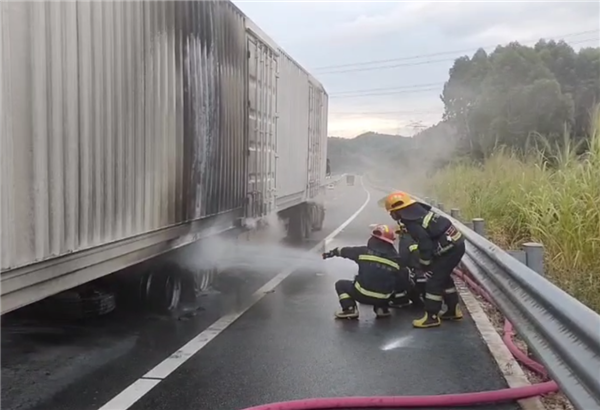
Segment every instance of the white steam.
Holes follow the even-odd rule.
[[[302,267],[312,270],[322,270],[323,262],[320,253],[310,252],[305,249],[294,248],[281,243],[286,235],[286,226],[278,217],[276,213],[263,218],[248,218],[244,220],[244,225],[255,233],[252,242],[237,238],[225,238],[217,236],[203,243],[198,253],[191,262],[205,269],[214,269],[242,275],[246,272],[267,273],[275,273],[290,268]]]
[[[198,256],[198,260],[205,267],[222,271],[240,271],[240,273],[247,271],[269,273],[275,273],[290,268],[300,267],[315,270],[323,270],[323,261],[319,253],[311,253],[304,249],[296,249],[277,243],[251,243],[233,239],[215,238],[203,246]]]

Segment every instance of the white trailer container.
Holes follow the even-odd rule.
[[[250,135],[262,135],[262,143],[254,146],[261,146],[265,169],[265,188],[256,194],[263,196],[265,209],[280,211],[289,209],[318,197],[324,184],[326,172],[327,114],[328,97],[322,85],[257,26],[247,19],[250,66],[249,72],[251,93],[261,97],[263,101],[250,99]],[[262,122],[255,122],[254,104],[263,109],[262,115],[258,115]],[[262,75],[253,73],[257,66]],[[251,150],[251,157],[255,155],[255,150]],[[274,159],[276,166],[271,167]]]
[[[248,45],[248,79],[249,95],[248,104],[249,126],[248,130],[249,178],[249,205],[246,212],[249,217],[259,217],[275,212],[276,149],[277,141],[277,76],[278,58],[277,49],[270,47],[261,36],[248,29],[247,41]]]
[[[277,129],[277,203],[278,207],[284,207],[288,204],[296,205],[306,199],[308,183],[308,169],[309,161],[308,156],[300,153],[309,153],[309,112],[310,100],[309,95],[310,89],[309,76],[300,66],[285,53],[281,53],[279,75],[277,109],[278,118]]]
[[[327,165],[327,125],[328,97],[320,83],[310,75],[309,78],[309,112],[308,135],[309,142],[308,159],[308,197],[311,198],[318,196],[323,186],[326,175]]]
[[[278,90],[277,111],[278,116],[277,135],[277,205],[280,209],[296,205],[315,198],[319,195],[325,177],[326,151],[327,130],[326,126],[327,106],[327,96],[321,84],[288,55],[281,50]]]
[[[249,191],[250,200],[255,210],[258,197],[262,198],[263,213],[252,212],[249,216],[257,217],[275,211],[287,221],[290,235],[297,240],[307,238],[311,231],[321,229],[324,217],[324,209],[319,198],[324,190],[327,159],[327,113],[328,97],[322,85],[253,23],[246,20],[250,50],[250,84],[251,92],[263,98],[261,106],[257,101],[256,106],[263,107],[260,123],[251,118],[251,135],[263,135],[256,140],[262,142],[253,146],[260,147],[250,152],[252,156],[261,156],[265,162],[261,183],[254,185],[256,191]],[[253,64],[262,69],[263,76],[253,74]],[[271,166],[273,157],[275,161],[274,175]],[[250,107],[255,104],[251,98]],[[272,82],[273,75],[277,81]]]
[[[159,1],[145,2],[0,2],[0,58],[1,252],[2,314],[205,237],[237,226],[243,218],[261,218],[276,212],[288,221],[295,237],[305,237],[310,229],[321,226],[324,210],[314,203],[326,180],[327,96],[323,87],[229,1]]]

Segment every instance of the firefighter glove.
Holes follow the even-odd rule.
[[[415,278],[416,280],[416,276],[415,273],[413,269],[408,268],[408,272],[409,274],[408,276],[411,287],[414,287],[416,283]]]
[[[334,249],[322,254],[323,259],[326,259],[338,256],[340,255],[339,249],[337,248]]]
[[[415,275],[415,282],[419,283],[423,283],[428,281],[427,280],[432,276],[432,273],[429,271],[418,271]]]
[[[405,225],[398,221],[397,222],[397,226],[395,232],[398,235],[402,235],[406,233],[407,233],[407,231]]]

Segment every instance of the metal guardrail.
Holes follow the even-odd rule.
[[[500,310],[511,322],[530,348],[545,366],[552,377],[559,385],[561,390],[578,410],[600,409],[600,316],[577,300],[513,257],[499,247],[478,234],[456,219],[437,208],[433,207],[436,212],[450,219],[467,239],[467,249],[462,264],[489,293]],[[389,193],[393,190],[370,183],[372,187]],[[423,199],[415,197],[424,203]]]

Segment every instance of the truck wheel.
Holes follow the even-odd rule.
[[[311,209],[310,204],[309,206],[305,206],[303,211],[302,213],[303,235],[303,240],[309,239],[312,233],[313,229],[313,221]]]
[[[322,231],[325,215],[325,210],[323,206],[321,205],[314,204],[313,207],[311,215],[312,217],[312,231]]]
[[[294,243],[301,243],[308,237],[310,233],[311,227],[308,210],[306,204],[300,204],[289,211],[288,234],[288,239]]]
[[[179,306],[182,294],[182,281],[181,276],[175,271],[160,271],[154,270],[147,274],[145,282],[145,302],[151,309],[160,312],[171,311],[176,310]]]
[[[105,291],[100,289],[88,289],[84,290],[69,290],[58,294],[47,299],[42,303],[45,314],[54,317],[74,319],[83,319],[96,317],[108,314],[116,309],[116,299],[114,293]]]

